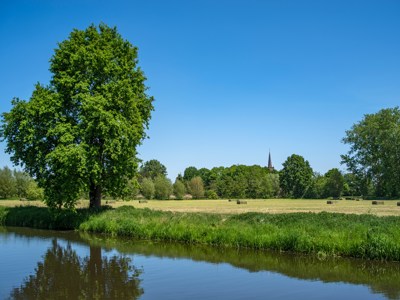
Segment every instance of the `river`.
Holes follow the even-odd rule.
[[[202,246],[108,238],[104,236],[73,232],[62,232],[21,228],[0,227],[0,299],[188,299],[192,300],[201,299],[400,299],[400,263],[392,262],[377,262],[353,259],[312,257],[283,253],[206,247]]]

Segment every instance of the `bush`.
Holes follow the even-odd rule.
[[[42,188],[38,187],[37,183],[35,181],[31,180],[28,184],[27,190],[26,191],[26,195],[28,200],[43,200],[44,196],[44,192]]]
[[[219,198],[217,193],[215,192],[217,191],[212,190],[208,190],[206,193],[206,198],[209,199],[217,199]]]

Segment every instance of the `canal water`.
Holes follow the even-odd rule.
[[[0,299],[197,299],[400,299],[400,263],[388,263],[349,259],[308,257],[285,253],[217,248],[169,243],[162,243],[109,238],[99,235],[92,235],[74,232],[60,232],[22,228],[0,227]]]

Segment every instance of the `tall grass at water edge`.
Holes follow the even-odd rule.
[[[79,210],[75,212],[63,211],[53,211],[46,208],[30,207],[8,208],[0,207],[0,225],[32,227],[50,229],[70,229],[143,239],[170,241],[194,244],[198,243],[226,247],[237,247],[257,249],[268,249],[313,254],[323,257],[328,256],[343,256],[383,260],[400,261],[400,217],[378,217],[370,215],[355,215],[332,213],[302,213],[280,214],[247,213],[234,215],[195,213],[179,213],[156,211],[148,209],[138,209],[126,206],[115,209],[106,209],[93,211],[86,209]]]
[[[274,214],[248,213],[233,215],[226,215],[195,213],[178,213],[155,211],[147,209],[135,209],[131,207],[122,207],[116,210],[111,210],[95,216],[91,217],[80,225],[80,230],[110,234],[116,236],[128,236],[143,239],[174,241],[186,243],[197,243],[221,246],[280,250],[315,254],[321,257],[328,256],[345,256],[372,259],[400,261],[400,217],[379,217],[368,215],[354,215],[331,213],[308,213]]]

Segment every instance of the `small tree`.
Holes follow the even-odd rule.
[[[154,180],[155,194],[155,198],[161,200],[165,199],[169,199],[169,197],[172,192],[172,185],[171,181],[167,178],[163,176],[159,175]]]
[[[145,198],[149,200],[153,199],[155,193],[155,189],[153,181],[149,178],[144,178],[141,183],[140,188],[142,194]]]
[[[35,181],[34,180],[30,180],[32,181],[29,181],[26,192],[26,198],[30,200],[43,200],[44,194],[43,189],[39,187]]]
[[[200,176],[196,176],[190,180],[188,185],[189,187],[189,191],[193,197],[193,198],[198,199],[204,197],[204,187],[203,182]]]
[[[27,173],[15,170],[13,171],[14,175],[16,187],[16,193],[19,198],[27,198],[27,193],[28,187],[31,181],[33,180]]]
[[[340,171],[336,168],[333,168],[326,173],[324,177],[326,178],[325,189],[324,187],[326,197],[340,197],[342,194],[344,187],[344,180],[343,176]]]
[[[7,167],[2,168],[4,169],[0,169],[0,197],[7,198],[12,196],[15,195],[16,191],[16,183],[11,170]]]
[[[182,181],[181,181],[178,179],[177,178],[173,186],[173,192],[176,198],[177,199],[182,200],[186,192],[186,190],[185,186]]]

